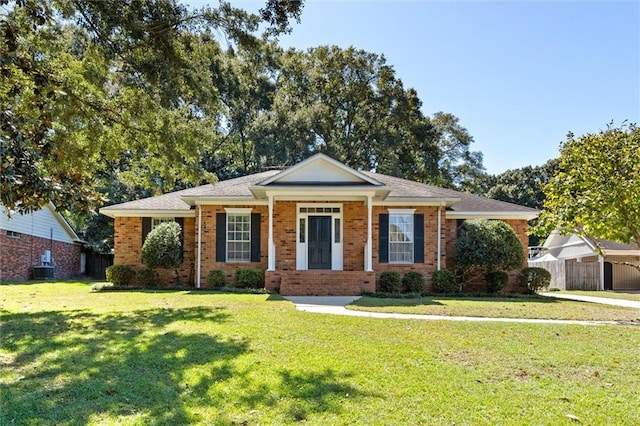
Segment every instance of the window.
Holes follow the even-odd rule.
[[[414,247],[414,218],[413,214],[389,214],[389,263],[413,263]]]
[[[249,262],[251,259],[251,218],[250,213],[228,213],[226,218],[227,230],[226,236],[227,244],[226,250],[228,262]]]
[[[7,230],[6,233],[9,238],[20,238],[21,234],[18,232]]]

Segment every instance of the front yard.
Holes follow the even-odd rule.
[[[593,326],[492,323],[454,323],[443,321],[391,320],[311,314],[296,311],[290,302],[269,295],[235,295],[180,291],[91,292],[89,283],[45,283],[0,285],[2,311],[0,360],[1,424],[221,424],[402,424],[457,425],[524,424],[640,424],[640,402],[637,397],[640,332],[637,326]]]

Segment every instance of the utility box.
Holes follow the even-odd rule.
[[[54,278],[54,267],[52,266],[34,266],[33,269],[33,279],[50,279]]]

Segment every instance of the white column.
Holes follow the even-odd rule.
[[[438,206],[437,223],[437,270],[441,270],[441,215],[442,205]]]
[[[197,245],[197,259],[196,282],[196,288],[200,288],[201,276],[201,241],[202,225],[201,227],[202,221],[202,206],[198,204],[198,222]]]
[[[373,196],[369,195],[367,198],[367,211],[368,215],[367,228],[366,258],[365,266],[365,270],[369,272],[373,271],[372,258],[372,204]]]
[[[268,223],[268,271],[275,271],[275,248],[273,240],[273,204],[274,202],[273,195],[268,195],[268,212],[269,216]]]

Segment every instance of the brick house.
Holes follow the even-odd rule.
[[[34,277],[34,268],[39,268],[50,271],[54,278],[66,279],[78,276],[82,273],[82,242],[74,231],[52,204],[48,204],[40,210],[26,214],[13,213],[9,216],[5,207],[0,205],[0,282],[15,281],[24,281]]]
[[[251,267],[265,270],[265,288],[286,295],[357,295],[364,291],[375,291],[377,279],[382,271],[393,270],[400,272],[417,271],[423,274],[428,288],[434,271],[450,265],[458,225],[463,219],[482,218],[505,220],[513,228],[526,248],[528,223],[538,212],[529,208],[371,172],[357,171],[323,154],[317,154],[285,170],[273,170],[103,208],[100,213],[115,218],[115,264],[128,264],[141,269],[141,248],[145,237],[155,225],[167,220],[180,222],[183,230],[183,264],[180,271],[182,282],[199,287],[206,287],[206,277],[210,270],[223,270],[231,282],[236,269]],[[167,271],[163,279],[170,282],[173,272]]]

